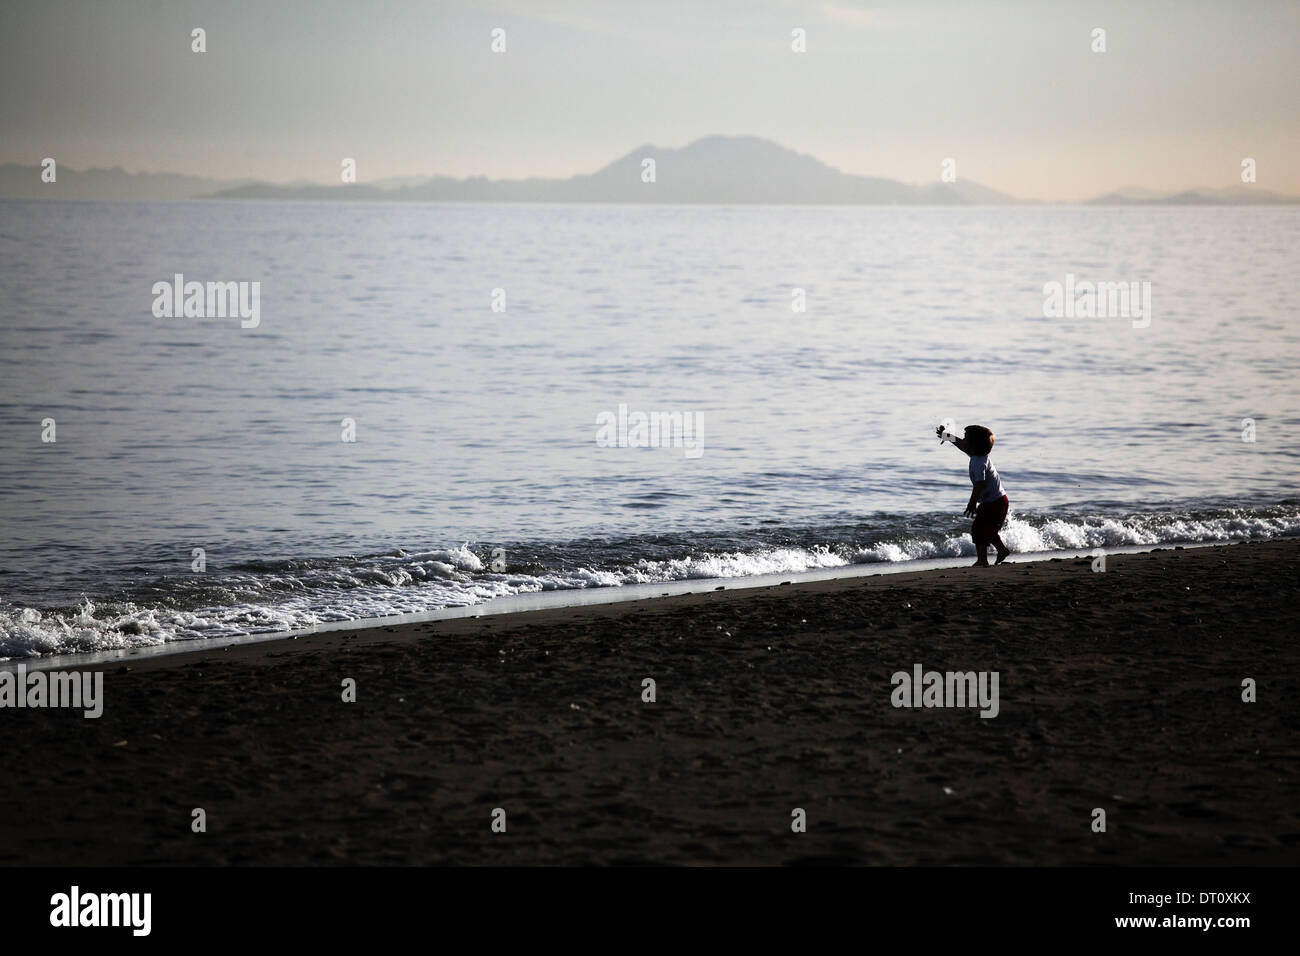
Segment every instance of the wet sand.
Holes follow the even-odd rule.
[[[341,632],[104,666],[105,712],[97,721],[66,710],[0,710],[7,769],[0,777],[0,862],[6,865],[299,864],[1295,864],[1300,860],[1300,650],[1297,646],[1300,540],[1110,556],[1101,574],[1085,559],[828,581],[736,592],[702,580],[700,593],[654,600]],[[997,671],[1000,712],[986,720],[973,708],[895,708],[891,675],[918,665],[938,671]],[[1258,702],[1242,702],[1242,679],[1258,681]],[[207,833],[191,832],[193,808],[206,810]],[[1107,811],[1107,832],[1092,832],[1093,808]],[[795,808],[806,811],[807,833],[790,831]],[[344,678],[356,680],[356,703],[341,701]],[[656,681],[656,702],[642,701],[644,678]],[[495,808],[505,810],[506,833],[491,829]]]

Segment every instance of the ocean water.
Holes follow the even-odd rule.
[[[406,204],[9,202],[0,202],[0,657],[27,657],[269,631],[481,603],[506,594],[691,578],[718,578],[968,554],[965,457],[933,436],[939,421],[988,424],[999,436],[993,456],[1013,504],[1005,539],[1018,551],[1259,539],[1300,533],[1300,300],[1296,297],[1300,210],[1283,208],[1103,208],[681,207]],[[153,285],[179,273],[194,281],[260,282],[260,324],[243,329],[238,318],[155,318]],[[1044,283],[1078,280],[1151,283],[1150,325],[1119,316],[1044,318]],[[697,447],[607,447],[596,423],[623,405],[631,412],[679,413],[696,426]],[[804,289],[806,311],[793,310],[793,289]]]

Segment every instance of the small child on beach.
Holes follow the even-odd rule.
[[[988,567],[987,548],[991,543],[997,550],[996,564],[1002,564],[1011,552],[999,535],[1008,513],[1009,500],[1003,489],[998,472],[989,459],[995,440],[993,432],[986,427],[977,425],[966,426],[962,438],[946,434],[943,424],[935,430],[942,440],[947,439],[970,457],[969,474],[974,488],[963,515],[974,518],[971,530],[977,557],[975,567]]]

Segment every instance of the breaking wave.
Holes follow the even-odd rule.
[[[121,649],[177,641],[289,631],[329,622],[358,621],[481,604],[510,594],[698,579],[728,579],[829,569],[861,564],[961,557],[974,553],[963,523],[935,532],[933,516],[884,516],[870,523],[712,535],[682,534],[591,542],[523,543],[498,555],[489,547],[460,547],[413,552],[395,550],[368,556],[246,561],[200,575],[155,577],[101,594],[83,596],[75,606],[30,607],[0,601],[0,659]],[[1011,515],[1001,535],[1017,553],[1270,539],[1300,534],[1300,507],[1273,507],[1116,515]]]

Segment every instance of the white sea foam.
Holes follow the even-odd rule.
[[[810,549],[794,548],[767,549],[745,552],[712,553],[662,561],[641,561],[621,583],[636,583],[705,578],[729,578],[776,573],[805,571],[820,568],[842,567],[850,563],[848,559],[824,547]]]
[[[287,631],[322,623],[368,619],[474,605],[512,594],[702,579],[727,579],[838,568],[852,564],[889,563],[967,556],[975,551],[968,535],[897,533],[863,545],[757,546],[748,550],[698,551],[668,558],[644,558],[611,566],[492,572],[469,546],[406,554],[398,552],[344,563],[293,561],[261,572],[242,570],[202,594],[225,601],[184,610],[169,606],[142,606],[134,602],[83,601],[70,611],[46,611],[0,603],[0,658],[112,650],[176,641]],[[1270,509],[1269,513],[1229,512],[1202,516],[1159,514],[1133,516],[1037,517],[1009,516],[1001,536],[1016,553],[1272,538],[1300,533],[1300,510]]]

